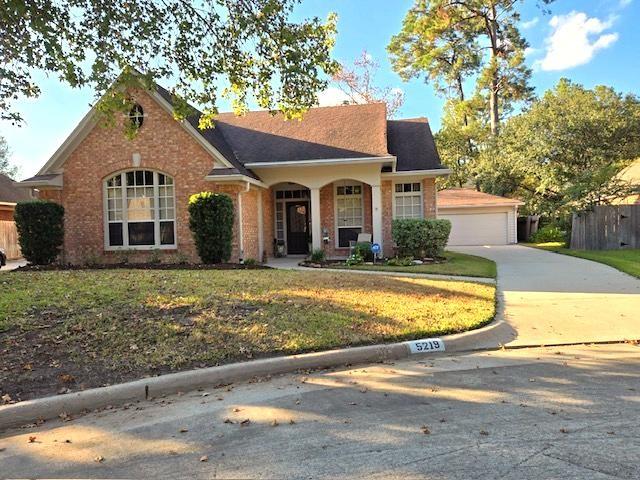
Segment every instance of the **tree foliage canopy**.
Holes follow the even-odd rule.
[[[498,194],[514,194],[525,200],[530,211],[555,216],[563,213],[588,208],[593,205],[609,203],[613,200],[627,196],[638,188],[619,179],[617,174],[634,159],[640,157],[640,99],[632,94],[624,96],[609,87],[599,86],[590,90],[563,78],[554,89],[548,91],[526,111],[509,119],[505,124],[502,133],[482,154],[484,158],[477,179],[483,190]]]
[[[185,101],[175,109],[178,117],[186,115],[186,103],[191,102],[203,107],[202,127],[209,126],[217,112],[216,105],[222,85],[222,95],[231,99],[235,110],[239,112],[247,109],[249,94],[254,96],[260,108],[279,110],[289,118],[297,116],[316,103],[316,93],[326,86],[325,74],[332,74],[337,66],[330,56],[336,30],[336,18],[332,14],[325,23],[316,18],[294,23],[290,18],[294,7],[301,0],[104,0],[6,0],[0,10],[0,57],[0,118],[20,122],[21,116],[12,104],[20,97],[37,97],[40,91],[34,72],[41,71],[55,75],[73,87],[91,86],[100,94],[109,91],[102,105],[102,111],[124,110],[129,107],[124,88],[109,89],[118,79],[120,84],[139,80],[134,70],[143,71],[144,83],[151,85],[152,80],[165,79],[173,84],[171,91]]]
[[[464,83],[471,78],[476,80],[476,93],[486,98],[486,111],[493,134],[497,134],[502,115],[509,112],[514,102],[531,100],[532,90],[528,84],[531,73],[525,62],[525,50],[528,45],[516,27],[520,17],[517,7],[519,0],[417,0],[404,19],[401,32],[393,37],[388,48],[394,69],[405,79],[424,75],[425,81],[434,83],[436,90],[461,101],[465,101]],[[554,0],[539,0],[545,5]]]

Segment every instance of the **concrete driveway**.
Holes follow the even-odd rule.
[[[489,258],[497,263],[498,275],[497,283],[499,300],[498,318],[504,318],[510,328],[508,335],[512,339],[505,343],[510,346],[535,345],[548,345],[587,342],[620,341],[640,338],[640,280],[603,264],[523,246],[453,247],[455,251]]]

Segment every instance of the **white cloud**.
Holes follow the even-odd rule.
[[[533,27],[538,24],[539,20],[539,18],[538,17],[534,17],[533,19],[521,23],[521,28],[524,29],[529,29]]]
[[[538,66],[544,71],[554,71],[563,70],[588,63],[594,56],[596,52],[609,47],[618,40],[618,33],[602,33],[612,27],[613,19],[604,21],[594,17],[590,18],[583,12],[573,11],[566,15],[553,16],[549,23],[552,28],[551,34],[546,40],[546,56],[538,62]]]
[[[352,103],[351,98],[344,92],[340,89],[336,87],[329,87],[323,91],[318,94],[318,102],[320,107],[327,106],[332,106],[341,105],[345,103]]]
[[[623,8],[631,4],[633,0],[620,0],[619,3],[619,7],[622,8]]]

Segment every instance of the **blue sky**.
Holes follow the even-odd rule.
[[[543,15],[537,7],[535,0],[525,0],[522,6],[522,32],[532,46],[527,59],[534,70],[532,81],[538,94],[554,86],[562,76],[590,87],[600,84],[610,85],[622,92],[640,93],[640,0],[557,0],[551,7],[551,15]],[[334,57],[348,64],[365,49],[381,64],[377,79],[379,84],[403,89],[405,102],[398,118],[424,116],[429,118],[434,131],[438,129],[443,99],[435,95],[431,86],[418,79],[405,83],[391,70],[386,51],[386,47],[392,35],[400,30],[403,17],[414,0],[304,0],[296,12],[299,17],[317,16],[324,18],[331,11],[338,13],[338,34]],[[73,90],[54,79],[41,76],[42,97],[20,102],[18,106],[26,121],[22,127],[13,127],[7,122],[0,121],[0,135],[6,138],[11,150],[11,161],[20,167],[19,178],[25,178],[35,173],[64,140],[86,112],[94,97],[90,90]],[[331,100],[334,90],[324,96]]]

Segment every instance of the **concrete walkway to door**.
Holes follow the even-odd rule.
[[[532,345],[547,345],[569,343],[633,340],[640,339],[640,280],[603,264],[523,246],[511,245],[507,246],[465,247],[451,247],[455,251],[485,257],[495,261],[498,269],[498,318],[504,318],[512,330],[509,334],[514,338],[507,342],[507,346]]]

